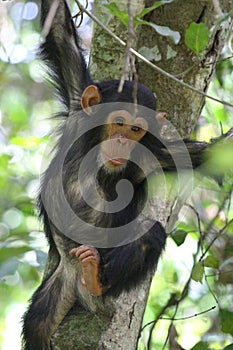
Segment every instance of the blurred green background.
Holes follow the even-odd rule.
[[[37,2],[3,1],[0,4],[0,195],[0,346],[1,350],[20,349],[20,321],[28,300],[40,282],[46,259],[47,245],[41,226],[37,218],[35,200],[38,187],[40,174],[46,165],[49,144],[53,142],[50,136],[51,129],[56,125],[56,121],[49,119],[59,108],[59,102],[53,99],[52,90],[45,81],[45,71],[42,64],[36,57],[40,34]],[[188,317],[217,306],[214,310],[192,318],[176,321],[173,328],[178,334],[177,341],[187,349],[222,349],[233,341],[233,226],[231,221],[233,217],[232,190],[233,177],[231,169],[232,161],[232,147],[227,152],[225,148],[216,153],[214,167],[224,169],[226,176],[221,187],[211,179],[204,179],[197,188],[190,201],[188,209],[169,238],[167,249],[159,265],[157,274],[153,281],[144,323],[154,320],[161,311],[163,316],[170,319],[159,320],[152,333],[152,326],[148,325],[143,331],[139,349],[145,349],[150,336],[150,349],[162,349],[174,310],[174,305],[163,309],[173,295],[177,298],[181,296],[187,281],[191,275],[188,291],[180,303],[176,317]],[[224,132],[233,126],[233,109],[212,101],[208,100],[193,134],[194,139],[208,140],[221,134],[220,122]],[[217,70],[208,93],[233,103],[233,64],[232,53],[227,44],[217,65]],[[198,265],[198,259],[214,238],[215,239],[205,255],[204,263]]]

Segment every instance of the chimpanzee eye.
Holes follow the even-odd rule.
[[[124,118],[120,117],[116,117],[118,118],[115,118],[114,123],[118,125],[119,126],[123,126],[124,124],[124,120],[125,122]]]
[[[132,126],[131,129],[132,131],[137,132],[141,131],[141,127],[137,126]]]

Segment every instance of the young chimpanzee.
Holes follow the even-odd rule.
[[[95,310],[95,300],[100,296],[107,294],[115,295],[136,285],[157,263],[165,244],[166,238],[165,230],[159,222],[146,218],[146,202],[148,190],[147,175],[160,166],[164,169],[170,170],[176,167],[174,156],[165,146],[159,135],[159,123],[156,117],[154,94],[141,84],[137,84],[137,107],[134,103],[134,84],[126,80],[122,92],[118,93],[119,81],[93,82],[87,69],[73,21],[65,0],[42,0],[42,27],[48,17],[49,32],[41,47],[41,55],[47,64],[58,93],[62,100],[65,109],[63,122],[55,155],[42,179],[39,200],[40,213],[50,245],[50,252],[56,257],[57,265],[51,269],[33,296],[28,311],[24,314],[23,337],[23,350],[51,350],[51,337],[66,314],[78,299],[85,309]],[[191,155],[194,167],[200,163],[200,150]],[[180,151],[177,162],[185,159],[185,152]],[[49,8],[58,4],[54,18]],[[187,160],[185,167],[190,168],[193,164]],[[161,163],[155,162],[155,156]],[[205,149],[205,144],[200,147]]]

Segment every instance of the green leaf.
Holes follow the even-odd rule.
[[[224,349],[222,350],[233,350],[233,343],[231,344],[227,345],[229,346],[224,347]]]
[[[150,48],[143,46],[145,47],[142,47],[138,50],[141,55],[145,57],[150,61],[160,61],[162,57],[157,46]]]
[[[207,256],[209,257],[206,257],[203,261],[205,267],[218,268],[219,266],[219,262],[216,258],[212,256]]]
[[[204,267],[202,263],[198,262],[193,268],[192,273],[192,278],[194,281],[202,283],[202,281],[204,273]]]
[[[1,99],[2,99],[1,108],[6,111],[6,115],[8,116],[10,122],[17,128],[27,124],[28,122],[27,98],[23,90],[21,92],[18,88],[12,87],[10,88],[12,89],[5,89],[2,94]]]
[[[201,341],[199,342],[193,346],[190,350],[208,350],[209,348],[208,344],[207,342],[203,342]]]
[[[19,146],[23,148],[30,149],[35,149],[42,141],[42,139],[34,136],[24,137],[20,136],[16,136],[10,139],[11,143]]]
[[[221,322],[221,328],[222,332],[233,335],[233,312],[223,309],[221,309],[219,313]]]
[[[208,165],[209,173],[223,175],[221,174],[226,174],[232,171],[233,169],[232,159],[233,149],[233,143],[231,142],[223,142],[213,145],[209,153],[208,163],[206,163],[206,167]]]
[[[113,3],[103,5],[108,9],[110,13],[120,20],[125,26],[128,26],[128,13],[124,11],[121,11],[115,2],[111,2]]]
[[[178,246],[182,245],[184,242],[187,235],[187,232],[183,230],[177,230],[172,236],[173,239],[177,245]]]
[[[157,1],[151,6],[147,8],[145,8],[139,13],[134,17],[137,19],[139,19],[143,17],[150,12],[161,6],[166,4],[169,3],[173,2],[173,0],[166,0],[168,1],[164,0],[166,1]]]
[[[180,41],[180,36],[179,32],[173,31],[168,27],[164,26],[160,26],[140,19],[143,17],[148,13],[161,6],[167,3],[169,3],[173,1],[174,0],[170,0],[164,1],[166,0],[162,1],[159,1],[154,3],[151,7],[143,9],[140,13],[134,16],[134,24],[135,28],[136,26],[144,24],[150,26],[154,29],[160,34],[164,36],[170,36],[176,44]],[[110,13],[120,20],[125,26],[128,26],[128,13],[125,11],[121,11],[118,6],[115,2],[103,5],[108,9]]]
[[[233,251],[233,245],[228,245],[225,249],[225,250],[227,253],[231,253],[232,255]],[[231,235],[233,232],[229,232]]]
[[[208,42],[209,38],[209,29],[202,23],[198,23],[192,22],[188,28],[185,33],[185,43],[188,48],[197,54],[204,50]]]
[[[0,262],[3,262],[11,258],[18,257],[27,252],[31,250],[31,248],[27,246],[24,246],[20,247],[13,247],[7,248],[9,247],[1,248],[0,251]]]
[[[216,108],[215,112],[215,116],[219,122],[223,122],[227,121],[228,116],[227,113],[227,112],[223,106],[218,107],[220,108]]]
[[[178,44],[180,40],[180,36],[181,37],[179,32],[171,30],[169,27],[165,26],[156,25],[155,23],[149,22],[144,20],[136,19],[135,20],[135,24],[138,25],[146,25],[151,27],[159,34],[163,36],[169,36],[173,40],[175,44]]]

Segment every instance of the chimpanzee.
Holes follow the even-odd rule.
[[[23,350],[48,350],[52,348],[51,337],[66,314],[77,300],[88,310],[94,310],[96,299],[106,295],[118,295],[123,290],[128,290],[141,281],[156,265],[165,245],[166,235],[164,228],[158,221],[147,218],[145,208],[148,192],[147,175],[157,167],[167,170],[176,169],[176,160],[160,136],[160,115],[155,115],[156,102],[153,93],[143,85],[137,84],[137,105],[135,105],[134,82],[125,81],[122,92],[118,92],[119,80],[114,80],[99,82],[93,82],[88,71],[73,21],[65,0],[58,0],[58,6],[53,19],[49,8],[57,3],[52,0],[42,0],[42,27],[48,17],[52,18],[48,34],[41,46],[41,56],[48,65],[53,82],[64,106],[63,120],[54,156],[42,179],[38,201],[42,220],[50,246],[50,251],[57,259],[57,266],[52,268],[32,297],[28,311],[24,314],[23,337]],[[187,158],[183,167],[190,168],[201,163],[201,153],[207,145],[202,143],[201,148],[191,154],[191,160]],[[186,158],[185,151],[179,150],[177,160]],[[171,143],[173,149],[180,149],[182,142]],[[152,161],[156,156],[157,162]]]

